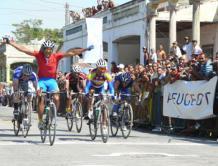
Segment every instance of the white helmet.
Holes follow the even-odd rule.
[[[76,65],[72,65],[72,70],[71,68],[72,72],[79,73],[81,72],[81,70],[80,66]]]
[[[52,50],[55,46],[55,43],[54,42],[50,40],[46,40],[46,41],[42,43],[42,46],[45,48],[52,48]]]
[[[33,74],[32,73],[32,69],[31,65],[27,64],[25,64],[24,66],[23,64],[22,73],[22,74],[29,75]]]
[[[96,64],[97,67],[107,67],[107,62],[103,59],[99,59]]]

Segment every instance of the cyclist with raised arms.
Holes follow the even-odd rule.
[[[39,87],[44,92],[58,92],[59,90],[58,85],[55,79],[58,65],[58,63],[62,58],[67,57],[75,56],[80,54],[85,51],[93,49],[93,46],[89,46],[88,48],[72,48],[65,52],[61,52],[53,53],[55,45],[53,41],[49,40],[46,40],[42,45],[40,50],[38,51],[33,51],[23,46],[18,44],[13,41],[11,41],[6,37],[7,38],[3,38],[3,42],[9,44],[18,50],[28,55],[33,56],[36,58],[38,66]],[[39,97],[39,101],[38,106],[39,110],[38,111],[38,117],[39,121],[38,125],[39,129],[43,128],[43,124],[42,122],[44,110],[44,101],[42,97]],[[55,94],[57,95],[54,95],[54,101],[56,105],[57,108],[59,108],[59,95]]]

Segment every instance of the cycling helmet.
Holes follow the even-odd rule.
[[[131,81],[131,77],[130,73],[126,72],[125,74],[124,72],[121,76],[121,81],[123,82],[127,82]]]
[[[72,72],[79,73],[81,72],[81,70],[80,66],[76,65],[72,65]]]
[[[97,67],[107,67],[107,62],[103,59],[99,59],[96,64]]]
[[[55,43],[54,42],[50,40],[46,40],[46,41],[42,43],[42,47],[47,48],[52,48],[52,50],[55,46]]]
[[[32,69],[31,65],[27,64],[25,64],[24,66],[23,64],[22,73],[22,74],[29,75],[33,74],[32,73]]]

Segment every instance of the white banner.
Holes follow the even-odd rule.
[[[164,92],[163,111],[163,115],[165,116],[184,119],[190,119],[197,120],[209,118],[213,116],[213,107],[215,94],[215,90],[218,77],[214,77],[209,81],[183,81],[179,80],[172,84],[168,84],[164,86]]]
[[[84,62],[87,63],[96,63],[98,59],[103,58],[103,38],[102,36],[103,22],[102,18],[86,18],[87,30],[87,35],[88,33],[87,40],[87,47],[91,45],[94,45],[94,49],[90,51],[86,51],[84,58]]]

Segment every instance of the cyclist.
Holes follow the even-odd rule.
[[[99,94],[103,94],[105,93],[105,89],[104,86],[105,80],[108,84],[109,92],[113,97],[114,95],[114,89],[112,77],[108,71],[107,70],[107,62],[103,59],[99,59],[96,64],[97,68],[93,69],[90,74],[88,74],[87,78],[87,82],[85,90],[86,95],[87,94],[94,94],[92,93]],[[88,118],[91,119],[93,112],[91,109],[92,107],[92,96],[89,100],[88,105]],[[104,118],[104,124],[106,124],[106,118]],[[105,129],[106,126],[102,127]]]
[[[126,72],[124,73],[120,73],[122,74],[118,75],[115,81],[114,88],[115,86],[115,93],[118,97],[119,95],[119,94],[131,95],[131,90],[134,82],[132,78],[130,73]],[[117,116],[117,112],[119,109],[120,105],[118,104],[114,104],[113,109],[112,107],[113,115],[113,116]],[[129,98],[129,96],[123,96],[121,95],[121,99],[127,98],[128,100]]]
[[[14,71],[13,76],[13,87],[14,93],[13,98],[14,106],[14,110],[13,115],[14,113],[14,118],[17,118],[18,112],[19,94],[19,90],[21,90],[27,92],[36,92],[37,88],[37,83],[38,81],[36,73],[32,71],[32,69],[31,65],[27,64],[25,64],[25,65],[17,67]],[[32,100],[32,96],[31,95],[29,99],[30,101]],[[31,81],[33,84],[33,88],[30,83]]]
[[[85,74],[81,72],[81,70],[80,66],[76,65],[72,65],[72,67],[71,72],[66,75],[67,85],[66,83],[66,88],[68,92],[67,99],[67,105],[66,112],[69,113],[72,111],[71,106],[71,97],[70,92],[73,91],[75,93],[79,93],[84,92],[84,91],[86,84],[86,76]],[[81,97],[80,100],[82,100]]]
[[[46,41],[42,43],[41,49],[38,51],[33,51],[12,41],[10,41],[6,36],[4,39],[3,37],[3,42],[9,44],[18,50],[31,56],[33,56],[37,59],[38,67],[39,86],[42,91],[45,92],[58,92],[59,90],[58,85],[55,79],[56,77],[58,63],[62,58],[67,57],[75,56],[80,54],[85,51],[93,49],[94,47],[93,45],[88,47],[89,48],[74,48],[70,49],[66,52],[59,52],[53,53],[55,45],[53,41],[49,40],[46,40]],[[38,125],[39,129],[43,128],[43,123],[42,123],[44,108],[44,102],[43,98],[39,95],[38,110],[38,117],[39,121]],[[56,105],[57,108],[59,108],[59,95],[55,94],[54,97],[54,101]]]

